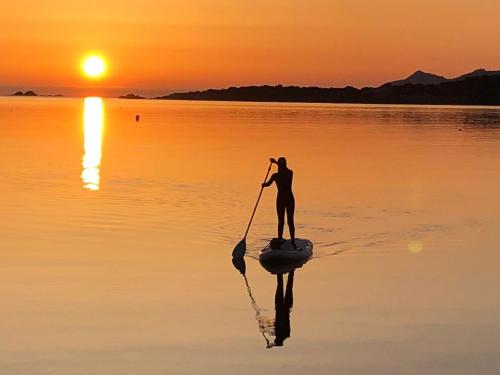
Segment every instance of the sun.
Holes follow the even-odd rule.
[[[84,73],[88,78],[97,79],[103,77],[106,72],[107,68],[107,64],[104,58],[98,55],[89,55],[83,59],[82,64],[82,69]]]

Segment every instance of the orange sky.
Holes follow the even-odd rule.
[[[390,0],[211,0],[3,0],[0,13],[1,34],[0,93],[16,88],[46,88],[45,91],[79,93],[76,88],[90,84],[82,76],[79,65],[81,57],[90,51],[99,51],[109,59],[109,75],[98,84],[117,92],[162,93],[179,90],[254,84],[287,84],[333,86],[357,86],[376,85],[406,76],[417,69],[453,76],[478,68],[500,69],[500,50],[497,46],[500,39],[500,0],[428,0],[412,1]]]

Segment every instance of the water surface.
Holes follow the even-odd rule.
[[[500,368],[500,308],[498,260],[500,212],[500,109],[484,107],[446,107],[228,103],[36,98],[1,98],[0,103],[0,234],[2,238],[0,272],[0,329],[2,336],[0,371],[7,374],[254,374],[259,372],[301,374],[307,371],[316,374],[493,374]],[[252,293],[249,297],[244,279],[231,265],[230,252],[242,236],[270,158],[285,155],[294,173],[297,235],[314,241],[314,259],[295,271],[290,336],[281,347],[266,348],[266,337],[272,342],[276,279],[255,261],[261,248],[275,235],[274,187],[265,191],[248,238],[247,281]]]

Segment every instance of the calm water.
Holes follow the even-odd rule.
[[[0,239],[0,290],[1,374],[304,374],[491,374],[499,372],[500,318],[499,226],[500,218],[500,109],[492,108],[224,103],[23,98],[0,98]],[[267,157],[285,155],[295,173],[297,235],[314,241],[314,259],[295,271],[290,336],[281,347],[266,348],[266,339],[273,342],[276,277],[266,272],[256,259],[260,250],[275,233],[274,188],[266,190],[248,238],[247,276],[252,295],[248,295],[244,279],[231,265],[230,252],[242,236],[267,167]]]

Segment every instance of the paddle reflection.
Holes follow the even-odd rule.
[[[81,178],[85,189],[96,191],[100,189],[100,169],[102,154],[103,113],[103,102],[102,98],[96,97],[88,97],[84,99],[84,154],[82,160],[82,169]]]

